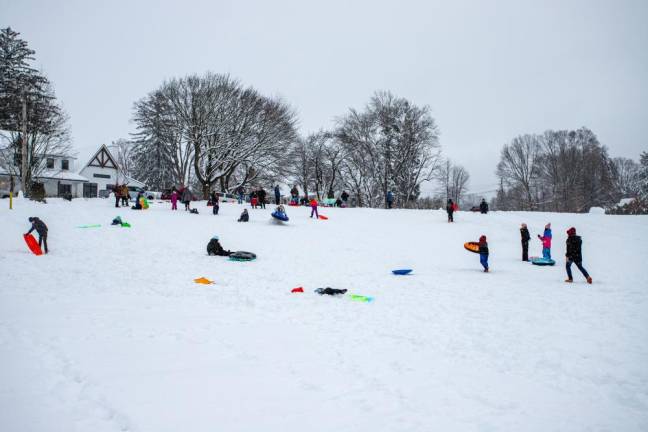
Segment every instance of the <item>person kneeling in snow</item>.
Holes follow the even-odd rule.
[[[489,250],[487,240],[485,235],[482,235],[479,240],[479,248],[480,262],[484,268],[484,273],[489,271],[488,259],[489,255]]]
[[[248,222],[249,220],[249,214],[247,210],[248,209],[244,209],[238,220],[238,222]]]
[[[30,235],[35,229],[39,235],[38,243],[40,247],[44,246],[44,253],[46,254],[48,253],[47,238],[48,232],[48,228],[44,222],[37,217],[29,217],[28,219],[32,226],[30,230],[25,234]]]
[[[219,236],[213,236],[209,242],[207,246],[207,251],[208,255],[213,256],[231,256],[232,252],[223,248],[219,242]]]

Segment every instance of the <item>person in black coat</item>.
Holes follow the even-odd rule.
[[[249,220],[249,214],[247,210],[248,209],[244,209],[238,220],[238,222],[248,222]]]
[[[489,209],[487,202],[486,203],[485,199],[482,199],[482,200],[479,207],[482,214],[487,214]]]
[[[566,243],[566,270],[568,277],[565,282],[569,283],[573,282],[571,267],[572,263],[576,265],[586,279],[588,284],[592,284],[592,279],[586,270],[582,265],[582,241],[581,237],[576,235],[576,229],[573,227],[567,230],[568,237]]]
[[[447,204],[446,210],[448,215],[448,222],[454,222],[453,218],[454,208],[455,210],[454,204],[452,199],[448,199]]]
[[[261,187],[257,193],[257,195],[260,207],[264,209],[266,208],[265,206],[266,194],[265,190],[262,188]]]
[[[523,222],[520,229],[522,248],[522,261],[528,261],[528,250],[530,238],[530,234],[528,230],[527,225]]]
[[[275,201],[275,205],[280,205],[281,192],[280,191],[279,185],[276,185],[274,189]]]
[[[232,252],[223,248],[219,242],[218,236],[213,236],[210,240],[207,246],[207,251],[208,255],[213,256],[231,256]]]
[[[29,217],[28,219],[32,226],[26,234],[31,234],[35,229],[39,236],[38,243],[39,241],[39,247],[44,247],[44,253],[46,254],[48,253],[47,238],[48,232],[48,228],[44,222],[37,217]]]

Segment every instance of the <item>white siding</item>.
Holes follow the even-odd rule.
[[[112,168],[101,168],[97,167],[87,166],[79,173],[88,179],[90,183],[97,183],[97,191],[106,190],[108,185],[115,185],[117,181],[117,170]],[[95,177],[95,174],[103,176],[110,176],[107,178]],[[81,185],[81,191],[83,190]]]

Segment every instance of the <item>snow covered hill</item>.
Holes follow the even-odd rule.
[[[168,203],[157,203],[144,212],[113,208],[108,200],[51,200],[47,205],[18,200],[11,212],[5,199],[0,204],[0,431],[432,431],[648,431],[648,287],[645,270],[648,254],[648,217],[530,213],[456,214],[456,224],[447,224],[444,211],[321,209],[329,221],[308,219],[308,208],[289,208],[290,223],[278,226],[270,222],[270,210],[250,210],[251,223],[236,223],[243,206],[222,203],[220,216],[198,202],[199,215],[170,211]],[[555,267],[537,267],[520,261],[519,223],[528,223],[532,237],[531,255],[540,254],[540,243],[535,237],[548,221],[553,223]],[[595,280],[588,286],[576,269],[574,285],[564,284],[565,230],[574,225],[583,239],[584,264]],[[27,216],[39,216],[49,225],[51,254],[39,258],[29,253],[21,237],[29,228]],[[216,233],[226,249],[253,251],[260,257],[254,262],[234,262],[206,255],[206,243]],[[463,250],[463,242],[476,240],[482,233],[489,237],[491,273],[482,273],[478,256]],[[313,294],[313,289],[328,286],[376,298],[371,304]],[[130,229],[109,226],[116,214],[133,225]],[[391,269],[414,268],[411,276],[393,276]],[[214,285],[194,284],[198,277],[213,279]],[[76,228],[86,224],[103,224],[98,228]],[[302,295],[289,292],[303,285]]]

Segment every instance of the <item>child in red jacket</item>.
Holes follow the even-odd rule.
[[[314,213],[315,217],[316,215],[316,219],[319,219],[318,210],[318,203],[315,199],[311,199],[309,203],[311,208],[311,213],[310,217],[312,218]]]
[[[489,252],[487,240],[486,236],[482,235],[479,239],[479,248],[480,262],[484,268],[484,272],[489,272],[489,267],[488,262]]]

